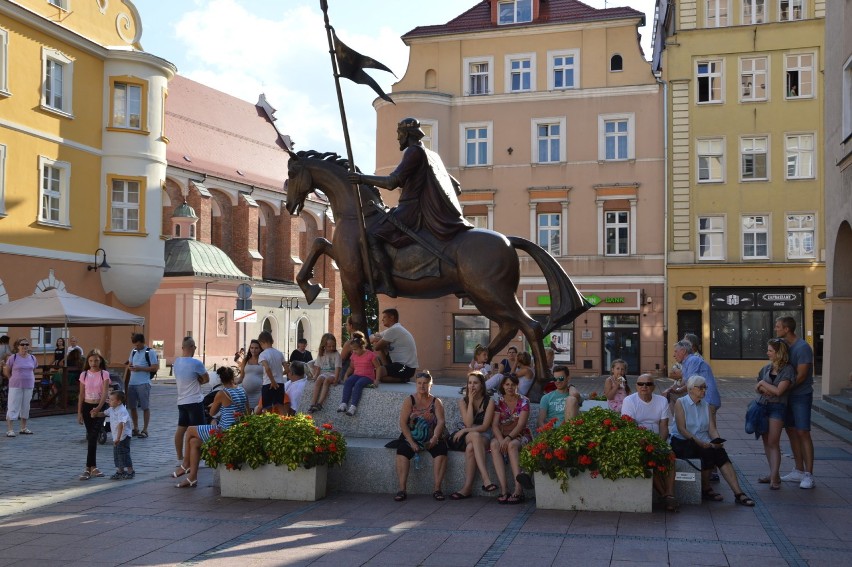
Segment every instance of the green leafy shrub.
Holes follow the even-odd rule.
[[[294,470],[300,466],[307,468],[325,464],[332,467],[343,462],[346,452],[345,438],[328,423],[316,426],[311,416],[306,414],[283,416],[273,413],[265,413],[258,415],[251,414],[242,417],[227,430],[212,432],[209,439],[202,445],[201,456],[210,467],[216,468],[223,463],[227,469],[241,469],[245,464],[254,469],[265,464],[273,464]]]
[[[564,493],[567,489],[569,479],[587,471],[594,478],[598,476],[612,480],[623,478],[648,478],[656,471],[666,474],[674,464],[675,457],[668,444],[656,433],[639,427],[634,420],[610,410],[596,407],[557,427],[554,419],[538,429],[539,435],[523,448],[520,455],[520,465],[529,472],[538,471],[559,482]]]

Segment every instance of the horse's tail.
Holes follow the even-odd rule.
[[[551,301],[551,309],[550,314],[544,326],[544,334],[573,321],[593,306],[577,290],[570,278],[559,263],[541,247],[526,239],[515,236],[505,236],[515,249],[519,249],[531,256],[542,271],[547,282]]]

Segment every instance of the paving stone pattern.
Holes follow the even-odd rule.
[[[212,470],[202,468],[198,488],[178,490],[169,475],[175,461],[173,433],[177,417],[174,386],[161,381],[152,388],[152,419],[149,439],[133,439],[131,449],[138,476],[131,481],[77,480],[85,461],[84,430],[73,415],[38,418],[29,423],[35,435],[0,439],[0,565],[66,566],[131,565],[312,565],[316,566],[385,565],[502,566],[537,565],[849,565],[852,542],[847,534],[852,515],[852,446],[815,429],[817,489],[805,491],[788,482],[776,493],[755,481],[767,469],[761,443],[743,433],[743,415],[754,384],[749,380],[719,379],[724,398],[718,422],[745,491],[758,502],[754,509],[734,505],[731,492],[723,482],[717,489],[725,496],[725,502],[683,507],[679,513],[623,514],[536,510],[533,498],[518,506],[500,506],[491,498],[438,502],[427,496],[412,496],[404,503],[393,502],[390,495],[336,493],[316,503],[221,499],[212,486]],[[111,446],[99,446],[98,463],[107,475],[112,471]],[[602,389],[603,379],[585,378],[574,381],[583,392]],[[782,468],[790,470],[792,460],[785,456]],[[460,487],[446,486],[447,494]]]

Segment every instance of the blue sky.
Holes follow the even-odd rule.
[[[298,149],[345,152],[322,15],[318,0],[134,0],[143,21],[142,46],[148,51],[175,63],[181,75],[252,103],[263,93],[278,111],[276,115],[283,131],[291,135]],[[398,38],[417,25],[443,24],[476,4],[478,0],[329,0],[329,17],[341,40],[357,51],[383,62],[400,78],[405,74],[409,49]],[[362,170],[373,172],[375,160],[375,112],[371,105],[375,96],[370,88],[343,80],[342,84],[355,161]],[[649,25],[653,19],[654,0],[634,0],[625,2],[606,1],[608,7],[628,5],[646,12]],[[388,93],[395,79],[388,73],[371,71],[372,75]],[[646,57],[650,55],[650,25],[640,30]],[[587,0],[586,4],[604,8],[604,0]]]

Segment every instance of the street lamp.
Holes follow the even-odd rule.
[[[106,272],[112,267],[107,263],[106,256],[106,251],[102,248],[98,248],[95,253],[95,260],[93,265],[87,265],[87,271],[97,271]],[[102,259],[99,263],[98,258],[99,254],[102,255]]]
[[[209,285],[217,282],[221,280],[215,279],[217,280],[212,280],[205,283],[205,294],[203,324],[202,349],[202,363],[206,365],[206,345],[207,323],[207,309]]]
[[[286,297],[288,298],[281,297],[279,308],[282,309],[287,308],[286,329],[286,338],[285,357],[289,356],[290,321],[292,309],[300,309],[299,301],[299,297]]]

